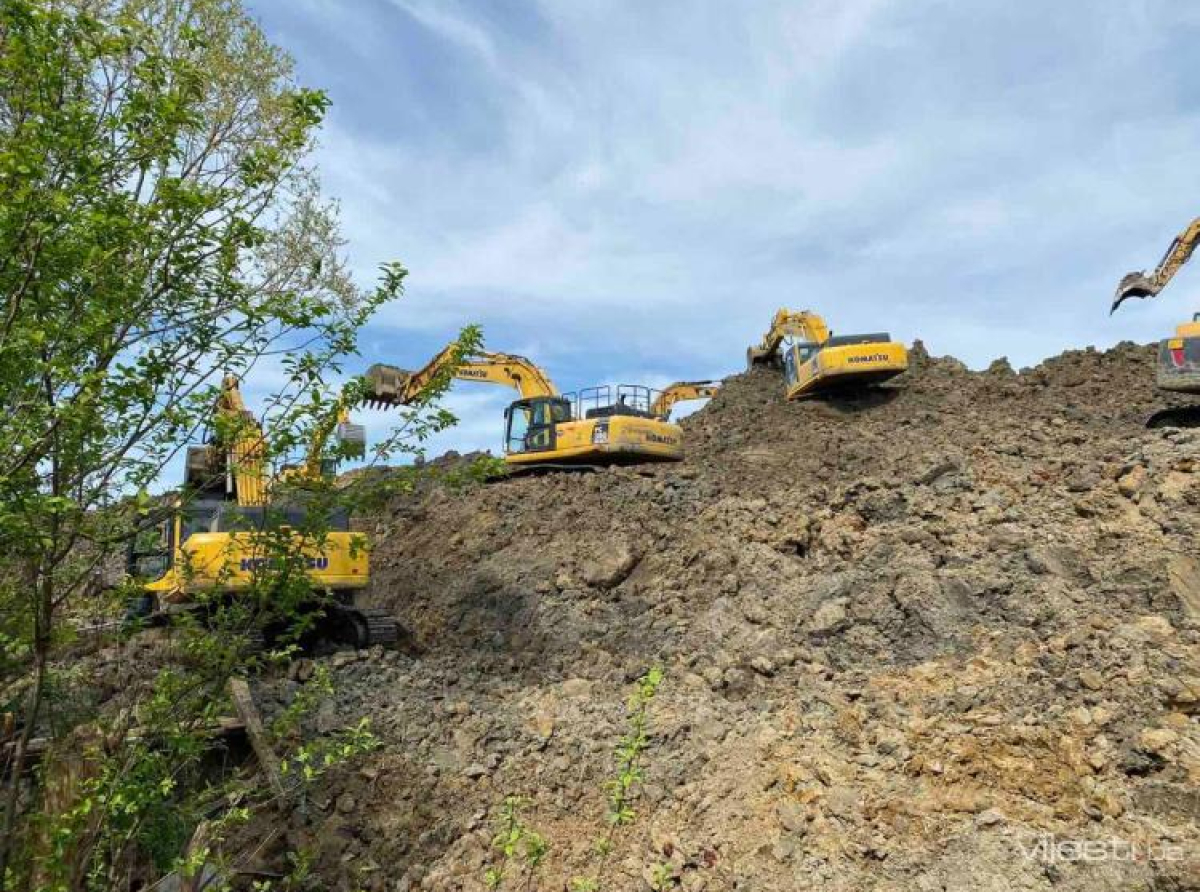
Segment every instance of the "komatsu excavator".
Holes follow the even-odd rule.
[[[225,377],[215,409],[212,436],[207,444],[187,448],[184,493],[175,497],[153,543],[129,549],[127,570],[130,578],[140,583],[143,594],[128,619],[168,620],[172,613],[197,611],[201,602],[218,604],[254,587],[263,569],[280,561],[268,532],[290,538],[285,551],[300,562],[321,602],[301,606],[319,617],[310,636],[359,647],[396,642],[399,628],[388,611],[355,606],[355,597],[370,581],[368,553],[362,534],[350,532],[347,514],[336,509],[323,518],[326,529],[320,537],[302,534],[312,519],[306,512],[316,509],[305,496],[305,484],[333,473],[333,462],[324,455],[330,437],[336,436],[346,455],[361,454],[365,445],[363,427],[350,423],[347,407],[340,404],[314,427],[304,464],[286,468],[275,478],[269,473],[265,435],[260,424],[246,408],[236,377]]]
[[[767,332],[760,343],[747,349],[747,361],[750,368],[762,365],[783,365],[787,399],[796,399],[834,388],[868,385],[888,380],[906,371],[908,367],[907,351],[903,344],[892,341],[887,332],[833,337],[822,317],[808,311],[795,312],[781,308],[775,315]]]
[[[1200,394],[1200,314],[1194,314],[1192,320],[1177,326],[1173,337],[1160,341],[1157,363],[1156,383],[1159,388],[1167,392],[1187,394]],[[1172,242],[1154,272],[1132,272],[1125,275],[1119,283],[1110,311],[1111,315],[1126,299],[1156,297],[1189,260],[1200,243],[1200,218],[1196,218]],[[1156,413],[1147,422],[1148,427],[1200,426],[1200,405],[1166,409]]]
[[[405,406],[419,399],[431,380],[448,369],[454,379],[506,385],[516,389],[520,397],[505,410],[504,454],[506,464],[518,469],[680,460],[682,456],[682,429],[664,419],[662,395],[646,387],[631,385],[593,387],[571,394],[561,394],[545,372],[528,359],[512,354],[481,351],[461,357],[457,345],[450,345],[416,372],[376,363],[367,371],[368,403],[378,406]]]
[[[676,382],[663,389],[652,403],[650,409],[651,414],[664,420],[668,420],[673,407],[680,402],[710,398],[716,395],[720,388],[720,381],[684,381]]]

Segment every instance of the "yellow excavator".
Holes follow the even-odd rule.
[[[1173,337],[1160,341],[1157,363],[1156,383],[1160,389],[1173,393],[1200,394],[1200,314],[1194,314],[1192,320],[1177,326]],[[1129,298],[1156,297],[1191,258],[1200,242],[1200,218],[1196,218],[1172,242],[1153,272],[1132,272],[1125,275],[1119,283],[1110,311],[1110,315]],[[1186,406],[1167,409],[1156,413],[1147,422],[1148,427],[1197,426],[1200,422],[1200,406]]]
[[[907,351],[903,344],[893,341],[887,333],[833,336],[822,317],[812,312],[781,309],[773,317],[770,327],[759,344],[750,347],[747,352],[748,367],[752,369],[761,365],[783,365],[787,400],[796,399],[832,389],[881,383],[902,373],[908,369]]]
[[[420,397],[431,380],[448,369],[454,379],[506,385],[516,389],[520,397],[505,410],[504,460],[513,469],[524,469],[680,460],[683,455],[681,427],[667,421],[665,414],[676,399],[689,398],[682,384],[673,398],[639,385],[600,386],[562,395],[544,371],[528,359],[513,354],[479,351],[461,357],[456,344],[446,347],[417,372],[377,363],[367,371],[368,403],[377,406],[408,406]]]
[[[172,614],[220,604],[256,585],[262,571],[281,562],[277,542],[268,532],[291,538],[284,551],[300,563],[319,599],[308,606],[316,619],[310,636],[359,647],[395,643],[399,630],[393,617],[384,610],[355,606],[356,595],[370,583],[368,552],[363,534],[351,532],[345,511],[326,511],[323,535],[316,537],[299,532],[311,528],[308,512],[316,509],[305,496],[305,484],[333,473],[334,464],[325,454],[330,437],[337,436],[343,455],[362,455],[365,443],[363,427],[350,423],[348,408],[341,404],[314,426],[304,464],[284,467],[278,476],[270,475],[264,430],[244,403],[236,377],[225,377],[214,411],[213,432],[207,444],[187,448],[184,490],[174,497],[159,528],[134,543],[127,555],[127,575],[139,583],[142,594],[130,608],[126,620],[167,622]]]

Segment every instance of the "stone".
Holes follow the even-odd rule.
[[[799,803],[787,801],[779,805],[777,809],[778,818],[782,827],[789,832],[797,832],[802,833],[806,831],[807,825],[804,808]]]
[[[858,792],[855,788],[843,785],[837,785],[827,791],[825,798],[825,807],[830,814],[843,819],[849,819],[857,815],[860,797]]]
[[[347,792],[340,795],[336,801],[336,807],[337,811],[343,814],[348,814],[354,811],[357,807],[357,800],[353,795]]]
[[[1134,623],[1135,627],[1150,641],[1156,644],[1163,644],[1175,635],[1174,627],[1166,617],[1158,615],[1147,615],[1138,618]]]
[[[1092,467],[1077,469],[1068,479],[1066,483],[1066,487],[1069,492],[1076,493],[1082,493],[1089,492],[1095,488],[1099,482],[1099,476]]]
[[[1141,492],[1148,480],[1148,472],[1143,465],[1138,465],[1118,479],[1117,483],[1119,492],[1127,498],[1133,498]]]
[[[571,678],[561,683],[561,689],[564,696],[569,697],[585,697],[591,694],[592,686],[592,682],[584,678]]]
[[[1144,729],[1139,736],[1139,745],[1141,749],[1153,753],[1160,754],[1178,741],[1179,737],[1178,733],[1170,729],[1165,728],[1151,729]]]
[[[608,551],[584,563],[580,570],[581,579],[588,585],[595,588],[606,589],[614,588],[626,579],[637,565],[640,556],[626,543],[617,543]]]
[[[1187,555],[1178,554],[1173,556],[1168,564],[1168,575],[1171,588],[1183,607],[1186,614],[1192,621],[1200,621],[1200,562]]]
[[[541,747],[545,746],[553,735],[556,727],[556,723],[554,715],[548,711],[543,711],[535,714],[530,721],[530,726],[540,743]]]
[[[774,663],[768,658],[764,656],[757,656],[751,662],[751,668],[759,674],[767,677],[774,676],[776,669]]]
[[[810,630],[817,633],[833,631],[847,620],[849,598],[836,598],[821,605],[814,613],[809,625]]]
[[[731,667],[725,671],[723,678],[726,686],[736,692],[744,690],[749,686],[752,676],[744,670],[735,667]]]
[[[953,460],[945,459],[934,464],[916,478],[915,482],[921,485],[928,485],[933,483],[945,476],[953,473],[959,470],[960,465]]]
[[[981,827],[988,827],[997,825],[1005,821],[1006,817],[1002,812],[997,809],[988,809],[976,815],[975,824]]]

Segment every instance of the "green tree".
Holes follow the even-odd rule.
[[[223,374],[249,375],[266,363],[285,382],[268,402],[270,461],[302,441],[332,412],[330,378],[356,347],[356,332],[378,307],[401,293],[405,270],[385,263],[377,287],[361,290],[348,273],[334,205],[322,198],[308,158],[328,101],[323,93],[296,84],[288,56],[268,41],[236,0],[0,0],[0,484],[0,682],[9,693],[18,731],[0,809],[0,886],[17,882],[13,854],[22,841],[17,821],[31,806],[21,787],[31,737],[54,717],[52,648],[70,632],[63,618],[79,605],[98,569],[131,537],[159,521],[148,490],[208,420]],[[200,634],[206,673],[157,676],[137,720],[159,719],[180,734],[177,752],[191,753],[187,732],[212,711],[237,657]],[[110,808],[118,790],[130,832],[118,842],[134,840],[151,805],[173,801],[171,766],[142,745],[101,767],[113,781],[88,808]],[[418,439],[453,420],[428,402],[407,415],[399,443]],[[118,854],[112,837],[81,856],[92,886],[112,879]],[[139,777],[162,794],[142,802],[124,786]]]

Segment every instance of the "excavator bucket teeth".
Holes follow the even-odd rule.
[[[1142,298],[1151,297],[1157,294],[1159,290],[1146,274],[1142,272],[1131,272],[1123,277],[1116,291],[1110,313],[1114,312],[1124,301],[1133,298]]]

